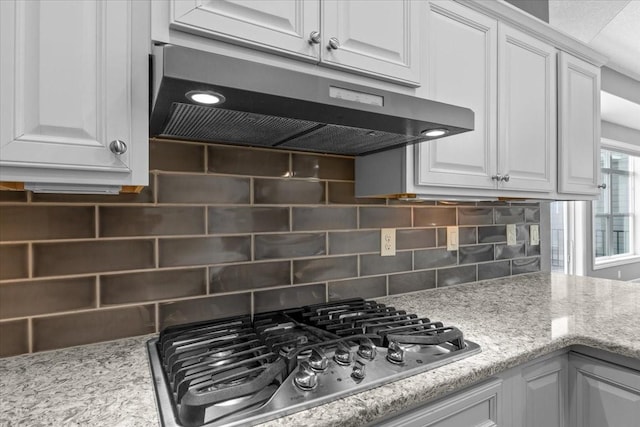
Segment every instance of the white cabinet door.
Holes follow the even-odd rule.
[[[558,192],[567,193],[597,196],[599,192],[597,185],[599,184],[600,120],[600,68],[572,56],[564,52],[560,52],[558,65],[559,75],[558,148],[559,157],[558,168]]]
[[[148,119],[148,26],[144,19],[145,2],[127,1],[4,1],[0,2],[1,30],[1,91],[0,162],[2,169],[0,180],[48,183],[117,185],[143,185],[147,183]],[[115,155],[109,147],[113,140],[123,140],[127,146],[125,154]]]
[[[496,184],[490,177],[496,173],[497,81],[497,21],[454,2],[430,2],[427,21],[427,35],[428,45],[425,53],[428,59],[428,79],[429,97],[434,100],[470,108],[475,116],[474,131],[416,145],[417,166],[416,171],[416,185],[450,186],[472,188],[495,189]]]
[[[234,43],[249,45],[254,48],[271,50],[281,54],[317,61],[319,56],[320,44],[310,43],[310,33],[320,31],[319,0],[258,1],[254,0],[171,0],[170,9],[170,24],[172,28]]]
[[[521,383],[521,391],[523,399],[522,410],[514,425],[521,425],[525,427],[563,427],[567,425],[568,414],[566,409],[568,404],[567,398],[568,388],[568,359],[566,354],[527,367],[522,370]]]
[[[321,64],[353,71],[419,87],[420,26],[422,3],[410,0],[323,0],[322,5],[322,31]],[[328,47],[331,38],[337,40],[337,48]]]
[[[570,372],[571,407],[570,422],[571,427],[630,427],[637,426],[640,419],[640,372],[598,360],[587,357],[570,354],[569,360]]]
[[[500,22],[498,34],[498,103],[499,107],[498,164],[498,173],[510,179],[499,182],[499,187],[504,189],[549,192],[555,190],[556,160],[556,52],[554,47],[521,32]]]
[[[474,386],[462,392],[444,398],[434,403],[429,404],[387,421],[376,423],[380,427],[495,427],[504,425],[500,411],[502,395],[502,380],[494,379],[483,384]]]

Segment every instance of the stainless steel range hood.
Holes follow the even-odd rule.
[[[425,136],[424,131],[444,128],[447,136],[473,130],[474,115],[470,109],[382,90],[361,86],[267,65],[172,45],[154,47],[153,66],[152,110],[150,122],[150,136],[169,138],[351,155],[362,155],[437,138]],[[205,106],[191,100],[186,93],[207,92],[221,95],[225,102],[212,106]]]

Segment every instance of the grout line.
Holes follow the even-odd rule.
[[[205,278],[205,294],[207,295],[211,295],[211,286],[209,278],[210,278],[211,274],[210,267],[206,267],[204,270]]]
[[[253,319],[255,312],[255,293],[256,292],[252,291],[250,293],[250,310],[251,318],[253,321]]]
[[[101,288],[101,279],[100,275],[96,275],[95,280],[95,285],[94,283],[95,289],[96,308],[100,308],[101,306],[100,290]]]
[[[34,349],[33,336],[33,323],[32,325],[33,319],[31,318],[30,317],[27,321],[27,335],[28,353],[33,353]]]
[[[204,173],[207,174],[208,172],[208,154],[209,149],[207,145],[205,143],[203,146],[204,160],[203,158]]]
[[[30,279],[34,278],[34,256],[33,243],[29,242],[27,246],[27,256],[28,278]]]
[[[101,237],[100,234],[100,229],[99,222],[100,224],[99,211],[99,206],[96,204],[94,208],[94,238],[96,238],[97,239]]]
[[[159,242],[159,238],[155,238],[154,241],[154,253],[155,269],[160,268],[159,261],[160,255]]]
[[[385,283],[386,287],[386,296],[389,296],[389,275],[384,276],[386,277]]]
[[[160,331],[160,321],[159,308],[159,304],[157,301],[154,305],[154,317],[155,329],[155,333],[159,333]]]
[[[209,211],[210,207],[208,206],[203,206],[204,208],[204,235],[210,235],[209,231]]]
[[[327,282],[325,282],[325,302],[329,302],[329,283]]]

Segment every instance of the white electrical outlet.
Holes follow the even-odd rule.
[[[381,231],[381,256],[396,256],[396,230],[392,228],[382,228]]]
[[[507,245],[515,245],[516,243],[516,225],[514,224],[507,224],[506,228],[507,240]]]
[[[454,226],[450,226],[448,227],[447,228],[447,250],[450,251],[458,250],[459,242],[459,236],[458,227]]]
[[[535,224],[531,224],[533,225],[530,225],[530,245],[533,246],[538,245],[540,244],[539,229],[539,225]]]

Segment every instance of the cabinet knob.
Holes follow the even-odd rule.
[[[331,49],[336,50],[340,47],[340,44],[338,39],[334,37],[331,37],[329,40],[328,45],[328,49],[331,50]]]
[[[309,41],[308,39],[309,44],[319,44],[321,40],[321,36],[320,32],[316,31],[312,31],[309,36]]]
[[[503,176],[499,174],[495,175],[494,174],[491,178],[492,180],[497,181],[501,181],[503,178]]]
[[[607,188],[607,184],[605,183],[598,185],[597,187],[601,189],[605,189]]]
[[[503,176],[502,177],[502,181],[507,182],[509,182],[510,178],[511,177],[507,174]]]
[[[121,140],[116,139],[111,142],[109,146],[111,152],[117,155],[120,155],[124,154],[127,150],[127,146],[125,142]]]

